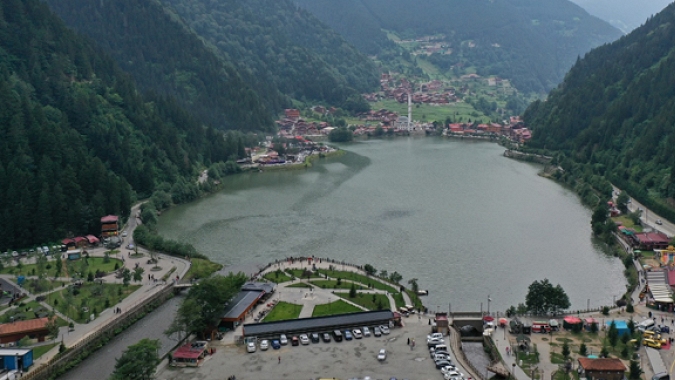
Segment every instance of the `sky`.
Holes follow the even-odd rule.
[[[643,24],[646,19],[659,12],[674,0],[570,0],[585,9],[589,13],[608,22],[625,33],[629,32]]]

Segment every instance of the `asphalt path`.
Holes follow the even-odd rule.
[[[654,212],[633,198],[630,198],[630,202],[627,206],[629,211],[633,212],[639,209],[643,211],[641,218],[643,225],[664,233],[670,237],[675,236],[675,225]],[[612,184],[614,190],[613,199],[615,201],[617,196],[622,190]],[[657,220],[663,224],[657,224]]]

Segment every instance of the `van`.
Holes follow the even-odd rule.
[[[648,319],[641,321],[637,326],[638,332],[639,330],[642,334],[643,333],[648,330],[655,325],[655,323],[653,319]]]
[[[333,333],[334,341],[338,342],[342,341],[343,337],[342,332],[339,330],[334,330]]]

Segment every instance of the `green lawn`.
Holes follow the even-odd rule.
[[[310,282],[318,287],[326,289],[351,289],[352,282],[342,281],[340,285],[337,284],[337,280],[315,280]],[[354,284],[357,290],[365,289],[364,287],[358,284]]]
[[[53,281],[46,279],[41,280],[36,278],[29,278],[24,282],[23,287],[29,290],[32,294],[37,294],[52,290],[62,286],[66,283],[62,281]]]
[[[473,121],[486,122],[490,121],[488,117],[484,116],[473,108],[470,104],[463,102],[458,103],[454,103],[444,106],[433,106],[426,104],[414,105],[412,111],[414,120],[427,121],[425,122],[439,121],[444,122],[447,116],[457,120],[461,118],[463,122],[468,122],[469,118]],[[384,108],[396,112],[400,115],[407,115],[407,103],[399,103],[395,100],[391,99],[387,99],[377,102],[371,103],[371,108],[376,110]]]
[[[311,273],[309,278],[322,278],[318,274],[308,269],[286,269],[286,272],[291,275],[297,278],[302,278],[306,279],[307,277],[307,273]]]
[[[79,323],[84,323],[93,312],[97,314],[105,309],[118,303],[139,288],[139,285],[130,285],[125,287],[123,284],[104,284],[86,283],[78,288],[73,286],[48,294],[46,302],[50,305],[55,306],[57,310]],[[68,306],[64,295],[72,289],[73,299]]]
[[[615,217],[611,218],[615,223],[620,222],[624,227],[632,229],[636,231],[637,232],[641,232],[643,231],[643,227],[641,225],[637,225],[633,223],[633,222],[628,216],[624,215],[622,215]]]
[[[412,290],[406,289],[406,292],[413,303],[413,306],[415,306],[415,308],[420,310],[424,310],[424,306],[420,298],[417,294],[413,293]]]
[[[62,272],[57,277],[74,277],[69,272],[69,267],[73,272],[80,273],[84,268],[84,278],[90,272],[94,273],[98,270],[108,273],[113,272],[116,264],[120,267],[122,266],[122,261],[111,257],[106,264],[103,257],[91,257],[88,259],[82,259],[73,261],[63,260]],[[33,276],[37,275],[37,264],[21,264],[20,266],[16,265],[12,266],[5,266],[0,270],[0,274],[8,274],[29,276]],[[56,277],[56,260],[49,260],[46,265],[45,277]],[[86,261],[86,265],[81,264]]]
[[[286,272],[279,270],[275,270],[277,271],[266,273],[263,277],[269,281],[277,283],[281,283],[291,281],[291,277],[285,273]]]
[[[332,270],[319,269],[319,272],[323,274],[328,274],[328,276],[336,279],[338,278],[347,279],[358,282],[362,284],[367,287],[370,284],[373,288],[386,291],[392,293],[399,292],[391,286],[385,284],[376,279],[357,273],[348,271]]]
[[[331,315],[344,314],[358,312],[363,312],[363,310],[344,301],[340,300],[327,304],[319,305],[315,306],[313,312],[312,317],[328,316]]]
[[[33,348],[33,359],[35,360],[37,359],[49,351],[53,348],[59,344],[57,343],[52,343],[54,344],[50,344],[36,347]]]
[[[222,264],[215,263],[205,259],[193,258],[191,261],[191,266],[185,276],[184,280],[188,281],[191,279],[197,279],[206,278],[223,268]]]
[[[303,306],[280,301],[265,317],[262,322],[270,322],[274,321],[295,319],[299,317],[301,311]]]
[[[348,293],[334,293],[341,297],[366,308],[369,310],[387,310],[390,308],[390,304],[389,300],[387,296],[383,294],[371,294],[357,293],[357,296],[354,298],[350,298]]]
[[[287,285],[287,287],[292,288],[311,288],[312,286],[308,284],[301,282],[297,282],[299,283],[290,284],[292,285]]]
[[[8,323],[15,319],[15,321],[22,320],[29,320],[47,316],[51,310],[46,308],[36,301],[32,301],[24,304],[20,303],[21,306],[16,306],[7,311],[0,316],[0,323]],[[60,326],[67,326],[67,322],[61,318],[57,316],[57,324]]]
[[[406,306],[404,305],[406,304],[404,299],[402,293],[394,293],[392,295],[395,301],[396,307],[398,308]]]

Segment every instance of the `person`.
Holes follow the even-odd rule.
[[[410,345],[410,338],[407,339],[407,344]]]
[[[279,365],[281,360],[281,359],[279,355],[278,360]]]

